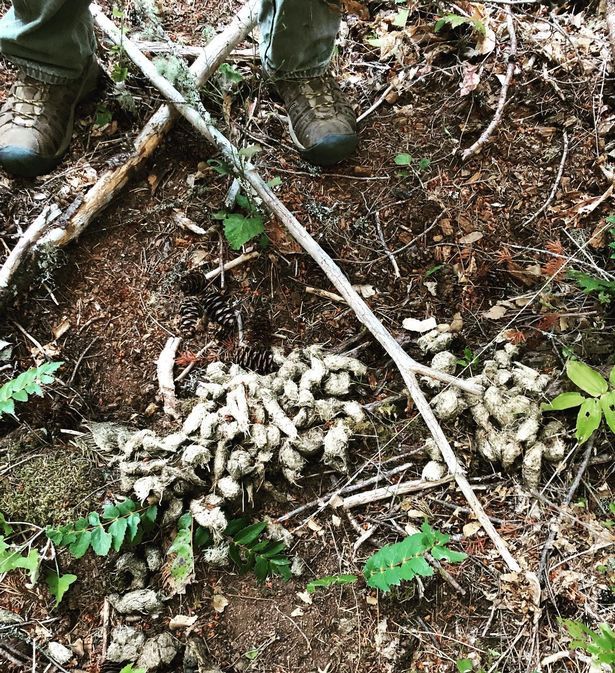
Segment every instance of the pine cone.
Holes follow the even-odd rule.
[[[265,348],[246,345],[237,348],[233,354],[233,361],[242,367],[260,374],[268,374],[276,370],[276,366],[273,359],[273,354],[270,349]]]
[[[236,319],[234,311],[228,304],[225,298],[217,292],[210,290],[204,296],[202,300],[202,304],[205,316],[211,321],[217,323],[228,330],[235,329],[236,325]]]
[[[185,274],[179,281],[179,285],[182,292],[187,295],[197,295],[206,292],[208,285],[208,281],[204,273],[197,271],[192,271]]]
[[[245,328],[245,337],[247,342],[255,342],[263,346],[270,346],[272,339],[273,328],[267,310],[263,307],[251,316]]]
[[[198,321],[203,316],[203,311],[200,300],[192,296],[187,296],[182,302],[180,308],[180,325],[181,331],[188,335],[192,335],[195,332]]]

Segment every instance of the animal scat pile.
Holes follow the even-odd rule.
[[[553,463],[561,462],[566,452],[566,430],[558,420],[548,421],[542,418],[540,403],[545,401],[545,391],[552,381],[550,377],[515,360],[519,354],[517,347],[508,343],[496,351],[493,359],[485,361],[482,372],[468,381],[483,386],[486,394],[481,398],[454,388],[447,388],[436,394],[431,401],[436,416],[443,421],[454,420],[467,411],[471,415],[476,425],[474,436],[476,448],[483,458],[508,470],[521,458],[523,481],[529,489],[536,490],[539,484],[543,459]],[[442,330],[435,330],[417,340],[423,352],[435,353],[431,365],[435,368],[454,375],[457,362],[456,356],[445,349],[451,341],[444,339]],[[440,462],[441,458],[435,444],[428,442],[427,451],[433,461]],[[437,477],[441,472],[434,463],[426,465],[426,473]],[[440,388],[440,383],[425,381],[433,387]]]
[[[133,431],[117,424],[91,423],[92,440],[102,449],[116,453],[111,461],[119,464],[122,491],[135,494],[139,499],[166,503],[165,517],[172,520],[182,514],[183,500],[188,496],[191,511],[196,521],[220,539],[227,523],[222,507],[246,493],[250,497],[269,475],[278,471],[290,482],[296,483],[307,461],[316,459],[339,471],[346,470],[349,445],[354,434],[360,430],[364,421],[362,406],[351,398],[354,385],[366,372],[366,367],[354,358],[325,353],[321,345],[293,351],[287,357],[274,350],[278,371],[267,375],[247,372],[238,365],[216,362],[209,364],[196,389],[196,398],[180,429],[162,437],[149,429]]]

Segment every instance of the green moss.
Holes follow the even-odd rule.
[[[97,495],[92,493],[103,481],[100,470],[92,464],[92,459],[81,450],[68,446],[59,448],[47,446],[36,449],[31,458],[24,459],[23,453],[17,461],[9,454],[9,465],[14,462],[25,461],[17,465],[0,479],[0,509],[9,520],[30,522],[42,526],[64,522],[75,518],[92,508],[92,499]]]

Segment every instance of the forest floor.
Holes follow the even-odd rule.
[[[408,317],[455,325],[452,351],[476,372],[505,342],[517,345],[521,362],[551,376],[565,390],[565,360],[573,355],[607,376],[615,361],[614,227],[606,218],[612,215],[615,81],[604,19],[595,2],[513,7],[518,44],[513,80],[501,122],[481,154],[462,164],[459,152],[473,143],[493,118],[509,56],[504,5],[457,4],[370,2],[368,17],[345,16],[333,68],[358,114],[380,104],[359,124],[360,144],[356,157],[330,169],[315,168],[302,161],[289,138],[283,107],[262,77],[255,42],[249,39],[229,59],[236,82],[216,75],[201,97],[225,133],[239,146],[260,145],[253,160],[266,180],[278,178],[276,193],[363,293],[372,310],[417,360],[427,361],[401,323]],[[576,619],[592,627],[615,622],[615,560],[605,539],[612,524],[615,493],[613,436],[604,425],[596,434],[590,462],[570,506],[563,503],[586,449],[574,442],[574,415],[568,414],[567,456],[557,465],[544,464],[538,500],[525,490],[518,461],[507,472],[478,455],[470,420],[443,421],[443,427],[487,512],[524,571],[537,572],[552,522],[563,512],[539,599],[523,574],[510,573],[453,484],[364,506],[348,518],[332,508],[309,508],[284,522],[306,567],[302,576],[258,584],[253,575],[197,564],[196,578],[185,593],[165,603],[163,615],[130,622],[149,635],[161,632],[178,613],[198,617],[191,627],[172,631],[179,653],[165,671],[182,671],[181,646],[189,633],[202,635],[211,661],[223,670],[310,673],[462,670],[468,658],[475,671],[590,671],[589,657],[575,650],[558,618]],[[117,476],[99,452],[70,442],[86,421],[116,421],[140,428],[173,429],[157,395],[156,362],[168,336],[178,334],[179,278],[189,268],[213,269],[236,256],[218,227],[203,237],[177,227],[175,211],[209,230],[233,180],[221,170],[217,153],[181,121],[142,172],[77,241],[44,262],[37,277],[0,319],[0,338],[13,345],[11,367],[2,367],[1,382],[46,359],[63,361],[58,383],[0,424],[0,510],[8,521],[47,526],[76,518],[118,497]],[[403,391],[399,373],[345,304],[306,290],[334,290],[318,267],[273,219],[265,224],[269,242],[255,259],[225,274],[226,294],[247,315],[266,316],[275,345],[290,349],[318,344],[353,352],[370,368],[358,394],[361,402],[372,403]],[[27,638],[0,638],[1,670],[99,671],[110,630],[127,619],[109,610],[106,595],[122,589],[114,554],[73,560],[63,552],[56,562],[79,577],[57,609],[43,583],[31,585],[21,570],[2,576],[0,607],[20,615]],[[5,255],[46,203],[67,207],[127,150],[161,98],[132,66],[124,86],[134,109],[122,107],[111,79],[81,107],[71,150],[51,175],[27,181],[0,175],[1,255]],[[465,563],[448,567],[461,592],[436,576],[383,595],[361,583],[304,594],[308,580],[338,573],[360,573],[366,558],[422,518],[454,538],[454,547],[469,554]],[[429,433],[410,400],[373,413],[372,429],[354,444],[349,474],[364,480],[412,456],[410,466],[392,481],[419,479],[427,458],[421,450]],[[229,21],[238,4],[227,0],[159,2],[161,24],[173,41],[194,47]],[[284,499],[260,492],[248,514],[255,520],[279,517],[347,483],[348,476],[312,464],[297,486],[275,481]],[[469,23],[434,34],[434,21],[448,12],[470,12],[485,32]],[[73,649],[70,661],[56,668],[37,650],[53,640]],[[201,331],[180,344],[177,372],[203,347],[209,337]],[[587,292],[567,274],[572,270],[611,284],[611,292]],[[100,35],[100,61],[109,73],[119,58]],[[137,12],[125,11],[129,36],[144,27]],[[6,63],[0,71],[0,91],[7,92],[14,74]],[[45,429],[45,442],[22,438],[37,429]],[[357,539],[372,524],[376,534],[357,547]],[[197,366],[217,358],[223,346],[203,355]]]

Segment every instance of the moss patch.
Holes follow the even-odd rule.
[[[89,496],[95,488],[103,483],[101,470],[92,464],[91,458],[78,448],[67,446],[53,446],[37,449],[33,456],[9,471],[0,481],[0,509],[8,519],[31,522],[41,526],[63,522],[73,519],[88,510],[91,504]],[[24,459],[23,453],[19,460]]]

